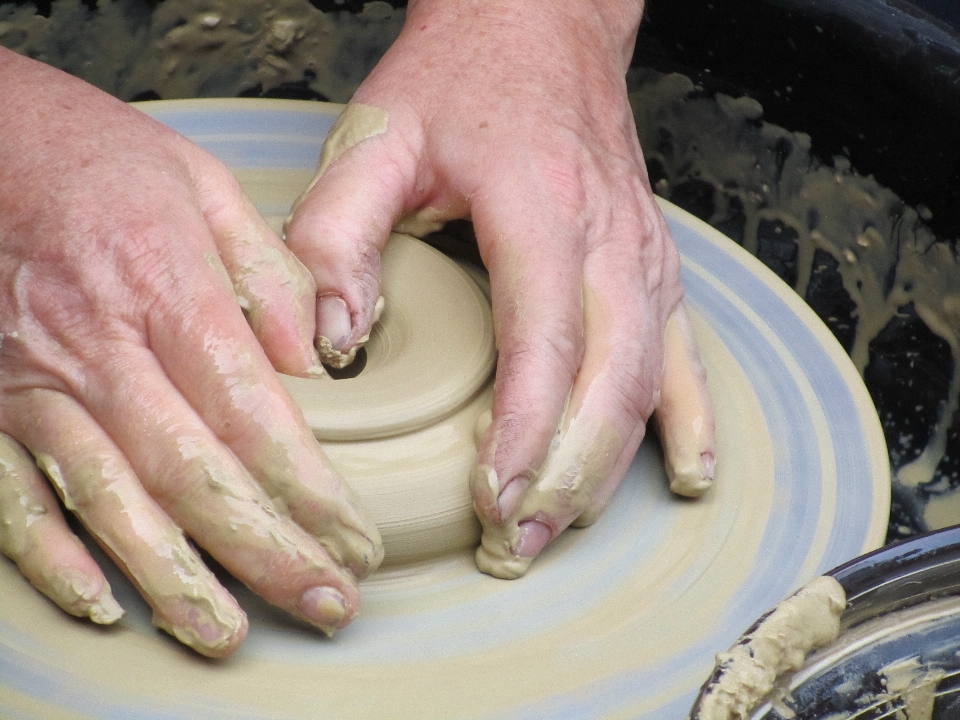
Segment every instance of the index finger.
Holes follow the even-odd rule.
[[[168,289],[163,302],[156,303],[148,322],[148,341],[161,366],[180,394],[267,493],[283,509],[324,547],[334,560],[360,580],[377,567],[384,556],[379,533],[363,507],[361,500],[333,469],[298,409],[283,387],[243,317],[221,284],[198,281],[193,287]],[[212,275],[214,271],[204,266],[198,271]],[[314,382],[333,381],[323,377]]]

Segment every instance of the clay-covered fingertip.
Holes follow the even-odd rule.
[[[511,546],[511,535],[515,543],[518,533],[496,533],[501,537],[495,538],[490,532],[484,532],[479,546],[475,554],[476,565],[481,572],[502,579],[516,579],[524,575],[532,564],[533,557],[522,557],[515,554]]]
[[[348,611],[347,602],[343,594],[335,588],[326,586],[319,586],[308,589],[302,594],[298,604],[298,609],[306,620],[330,637],[352,621],[353,613]]]
[[[316,346],[323,364],[336,369],[342,369],[352,363],[360,346],[355,346],[344,352],[337,350],[326,336],[321,335],[317,337]]]
[[[351,344],[350,342],[353,331],[353,322],[348,306],[341,297],[328,295],[320,298],[317,305],[317,332],[315,346],[322,364],[337,369],[343,369],[353,362],[358,352],[370,340],[370,331]],[[378,322],[385,306],[385,300],[381,295],[374,306],[371,327]]]
[[[349,349],[348,342],[353,330],[353,323],[350,310],[345,300],[337,295],[326,295],[319,298],[317,305],[317,335],[325,339],[332,349],[341,352]]]
[[[704,475],[712,482],[715,472],[715,458],[712,452],[705,452],[701,454],[701,460],[704,470]]]
[[[529,520],[519,523],[519,536],[514,549],[514,555],[525,558],[534,558],[540,554],[552,538],[552,531],[547,525],[536,520]]]
[[[61,569],[52,576],[45,585],[45,593],[65,611],[74,616],[87,618],[96,624],[107,625],[112,624],[124,616],[124,611],[114,597],[108,582],[101,577],[91,577],[75,568]]]
[[[363,574],[357,576],[357,579],[362,579],[377,570],[385,559],[385,550],[383,546],[381,537],[378,532],[375,542],[371,542],[371,548],[365,563]]]
[[[682,468],[668,468],[668,473],[671,491],[679,495],[690,497],[699,497],[706,493],[713,484],[715,466],[713,453],[701,453],[698,463]]]
[[[371,525],[369,530],[365,533],[356,531],[357,538],[352,544],[354,550],[342,563],[350,572],[356,580],[362,580],[374,572],[382,563],[385,557],[385,552],[380,534],[376,527]]]
[[[246,615],[238,605],[216,607],[206,599],[200,599],[196,604],[182,597],[174,609],[181,623],[175,623],[155,609],[152,619],[154,626],[174,636],[177,640],[204,656],[211,658],[225,658],[232,654],[243,642],[248,632],[249,624]]]
[[[104,589],[96,599],[87,609],[87,615],[92,622],[102,625],[109,625],[115,623],[123,617],[125,612],[112,594],[110,587],[105,583]]]
[[[508,482],[500,492],[497,500],[498,512],[501,522],[510,517],[514,514],[522,501],[530,481],[529,477],[523,475],[519,475]]]
[[[485,574],[501,579],[512,580],[523,576],[529,568],[532,562],[532,558],[520,558],[515,556],[505,559],[490,554],[481,546],[476,553],[475,558],[478,569]]]
[[[709,489],[712,485],[712,481],[704,478],[696,478],[692,479],[684,479],[670,482],[670,488],[673,493],[686,497],[697,498],[703,496]]]
[[[214,659],[221,659],[226,658],[233,654],[243,643],[248,633],[249,627],[246,617],[244,616],[242,624],[239,625],[234,632],[224,637],[216,643],[209,645],[193,646],[193,649],[205,656]]]
[[[309,379],[319,379],[325,377],[327,373],[319,359],[318,355],[316,360],[309,365],[305,371],[305,376]]]

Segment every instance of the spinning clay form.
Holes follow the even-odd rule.
[[[333,463],[361,497],[383,536],[387,564],[424,559],[476,544],[480,529],[472,507],[467,479],[476,459],[475,427],[479,416],[490,407],[496,353],[489,300],[474,280],[454,262],[436,250],[410,236],[393,233],[381,259],[383,311],[357,364],[366,361],[355,377],[308,379],[281,376],[284,386],[304,412],[306,420]]]

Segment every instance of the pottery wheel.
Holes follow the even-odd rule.
[[[150,627],[151,609],[107,559],[98,554],[127,617],[108,631],[66,617],[19,576],[13,563],[0,564],[0,717],[41,718],[101,717],[236,720],[379,717],[483,719],[563,717],[683,720],[718,651],[728,648],[753,620],[802,583],[882,542],[889,508],[889,479],[883,437],[872,403],[847,356],[803,301],[742,250],[696,219],[664,203],[663,210],[681,252],[686,295],[716,403],[718,463],[717,483],[694,503],[671,496],[656,443],[645,441],[605,514],[589,529],[562,533],[520,581],[504,581],[478,573],[471,548],[445,550],[477,531],[465,482],[451,482],[459,497],[438,498],[422,467],[428,460],[434,477],[466,477],[473,462],[473,419],[491,395],[485,384],[445,416],[420,428],[360,441],[322,441],[331,459],[372,509],[394,562],[425,556],[424,560],[381,568],[362,584],[363,612],[352,625],[329,642],[225,578],[250,620],[250,634],[236,655],[224,663],[209,663]],[[317,103],[229,100],[156,102],[143,107],[196,141],[231,166],[261,212],[278,228],[296,195],[310,182],[320,143],[340,108]],[[316,386],[336,392],[348,380],[322,380]],[[373,348],[358,381],[378,366]],[[387,297],[384,331],[399,305]],[[427,507],[440,502],[442,520]]]

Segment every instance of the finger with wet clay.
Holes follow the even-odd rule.
[[[643,436],[645,422],[656,405],[662,368],[664,308],[672,307],[680,297],[678,264],[657,223],[627,223],[633,232],[609,233],[611,239],[594,247],[582,262],[582,306],[576,310],[583,319],[583,355],[572,371],[577,374],[571,388],[561,396],[567,402],[544,447],[550,448],[539,466],[526,456],[534,471],[528,474],[520,490],[511,494],[511,485],[504,485],[499,500],[501,518],[483,510],[481,502],[476,504],[485,530],[476,560],[483,571],[502,577],[520,576],[545,546],[577,519],[583,524],[594,520],[621,480]],[[481,451],[481,461],[488,463],[491,448],[498,473],[481,464],[473,484],[475,500],[496,497],[500,464],[513,462],[497,444],[497,408],[495,400],[493,424],[487,434],[488,447]],[[548,394],[527,398],[530,408],[554,408]],[[539,267],[554,270],[563,265],[542,263]],[[534,371],[526,370],[525,382],[533,382]],[[657,262],[658,272],[646,270],[651,262]],[[643,230],[656,236],[640,241]],[[566,308],[566,318],[577,315]],[[515,388],[519,398],[524,389]]]
[[[568,526],[589,509],[598,493],[620,480],[612,475],[618,459],[624,455],[626,441],[635,436],[636,421],[628,433],[624,431],[624,421],[613,417],[604,394],[604,386],[613,370],[606,369],[590,375],[581,372],[571,393],[544,462],[531,476],[515,509],[498,524],[485,524],[481,546],[477,552],[477,563],[481,570],[500,577],[517,577],[525,572],[535,557]],[[588,343],[584,363],[589,361],[591,349]]]
[[[316,537],[338,563],[362,579],[376,568],[383,557],[380,536],[358,498],[334,471],[296,408],[280,385],[235,313],[212,292],[211,297],[197,300],[212,321],[200,319],[204,333],[192,332],[190,321],[177,314],[182,305],[158,302],[158,314],[168,313],[161,322],[151,323],[151,345],[179,389],[282,509]],[[265,224],[227,170],[218,162],[197,149],[192,161],[202,172],[197,180],[202,212],[237,292],[250,302],[247,318],[277,370],[290,372],[289,366],[279,366],[277,357],[311,358],[306,375],[322,373],[313,347],[315,287],[312,276]],[[182,362],[184,357],[194,358],[196,362]]]
[[[31,455],[20,444],[0,433],[0,551],[16,563],[23,575],[40,591],[66,612],[77,617],[86,617],[98,624],[112,624],[122,617],[123,611],[115,599],[104,575],[83,544],[69,528],[50,486],[40,473]]]
[[[259,596],[329,634],[349,623],[359,607],[359,589],[354,575],[339,565],[316,539],[286,515],[278,511],[274,502],[179,392],[156,361],[168,348],[162,347],[165,337],[160,335],[154,348],[158,356],[142,348],[115,349],[91,384],[85,399],[95,418],[116,441],[149,494],[192,539]],[[244,402],[262,397],[231,386],[233,354],[222,351],[218,334],[204,334],[210,343],[205,353],[193,359],[195,370],[209,363],[224,370],[219,392],[236,403],[232,415],[221,420],[241,426],[245,417],[255,417],[266,410],[258,406],[249,407]],[[196,318],[175,331],[188,335],[195,330]],[[203,303],[196,306],[206,308],[204,327],[209,329],[206,319],[216,325],[216,318]],[[253,353],[261,352],[252,338],[244,350]],[[238,312],[235,319],[244,333],[250,333]],[[273,371],[264,371],[266,377],[275,382]],[[263,367],[270,367],[265,358],[259,354]],[[188,357],[181,346],[180,358]],[[202,372],[196,383],[202,384]]]
[[[417,186],[424,186],[424,178],[416,177],[421,165],[409,144],[416,133],[403,134],[389,125],[388,112],[379,108],[353,102],[342,113],[324,145],[317,177],[297,202],[285,225],[285,238],[290,248],[312,273],[317,283],[317,345],[324,363],[340,368],[352,362],[358,348],[369,339],[370,330],[382,310],[380,294],[380,253],[389,239],[390,232],[406,213],[430,199],[417,195]],[[400,229],[420,235],[442,226],[440,214],[428,212],[406,220]]]
[[[225,302],[213,296],[191,306],[206,309],[201,313],[186,311],[181,303],[158,304],[149,324],[149,344],[181,395],[197,410],[203,421],[266,491],[276,508],[291,517],[324,547],[335,562],[361,580],[375,569],[383,558],[382,542],[378,530],[357,495],[333,469],[297,407],[285,391],[238,313],[233,312]]]
[[[646,434],[646,425],[640,422],[635,429],[632,437],[627,441],[621,454],[609,474],[606,481],[600,483],[593,493],[587,508],[571,522],[571,527],[582,528],[588,527],[597,521],[609,505],[622,479],[626,474],[636,455],[637,450]]]
[[[220,657],[231,654],[243,640],[248,628],[245,614],[200,559],[179,528],[146,493],[123,454],[84,409],[71,398],[51,390],[33,390],[10,397],[10,410],[24,419],[16,429],[59,494],[66,508],[74,513],[131,580],[154,610],[153,623],[204,655]]]
[[[0,305],[5,335],[0,427],[19,440],[28,436],[10,429],[10,398],[32,387],[54,388],[76,399],[115,444],[151,497],[163,501],[165,514],[222,560],[224,565],[268,599],[327,630],[344,625],[356,610],[357,580],[288,517],[279,517],[271,500],[199,414],[181,395],[199,366],[211,362],[210,373],[221,374],[217,363],[232,360],[216,353],[222,330],[259,358],[264,376],[276,383],[275,372],[239,310],[235,294],[214,259],[220,255],[207,222],[218,223],[215,193],[198,192],[197,174],[205,170],[195,147],[148,117],[82,83],[32,61],[0,52],[0,62],[18,69],[0,77],[28,78],[11,86],[13,90],[38,82],[61,100],[18,102],[3,118],[5,127],[23,141],[23,149],[4,153],[0,182],[16,190],[0,215],[4,301]],[[210,315],[197,344],[167,342],[162,365],[151,346],[197,326],[197,316]],[[231,397],[230,369],[224,368],[219,386],[198,392]],[[221,418],[224,437],[230,425],[262,410],[250,407]],[[167,336],[150,332],[165,323]],[[241,431],[238,442],[258,439]]]
[[[307,377],[319,377],[325,374],[314,346],[316,327],[316,286],[312,276],[267,224],[246,196],[228,169],[198,148],[190,146],[187,151],[202,213],[217,246],[217,254],[208,254],[206,260],[218,273],[223,272],[256,336],[275,369],[286,374]]]
[[[706,372],[701,360],[686,306],[681,302],[667,321],[664,344],[664,366],[660,402],[655,413],[656,422],[671,490],[680,495],[698,497],[707,491],[713,482],[715,458],[715,421],[706,381]]]
[[[610,478],[616,458],[620,455],[623,439],[611,425],[596,421],[583,411],[573,414],[568,408],[558,429],[557,440],[543,465],[529,481],[513,515],[505,518],[501,525],[485,526],[480,548],[477,552],[477,563],[481,570],[498,577],[513,578],[523,574],[543,548],[588,509],[594,496]]]
[[[482,545],[476,556],[480,570],[502,577],[516,577],[525,570],[536,551],[527,556],[529,547],[553,536],[560,528],[535,522],[528,524],[521,536],[518,520],[531,519],[541,508],[520,518],[543,494],[537,488],[543,477],[543,463],[560,438],[569,409],[567,402],[583,357],[583,313],[580,273],[581,259],[567,249],[574,244],[565,242],[576,230],[572,223],[556,227],[532,218],[529,226],[523,223],[528,214],[514,214],[512,236],[531,239],[528,247],[521,250],[506,242],[498,245],[484,258],[490,269],[495,327],[500,346],[491,423],[480,445],[478,464],[470,480],[474,506],[483,527]],[[478,218],[478,235],[485,231],[482,216]],[[512,222],[498,217],[490,222]]]

